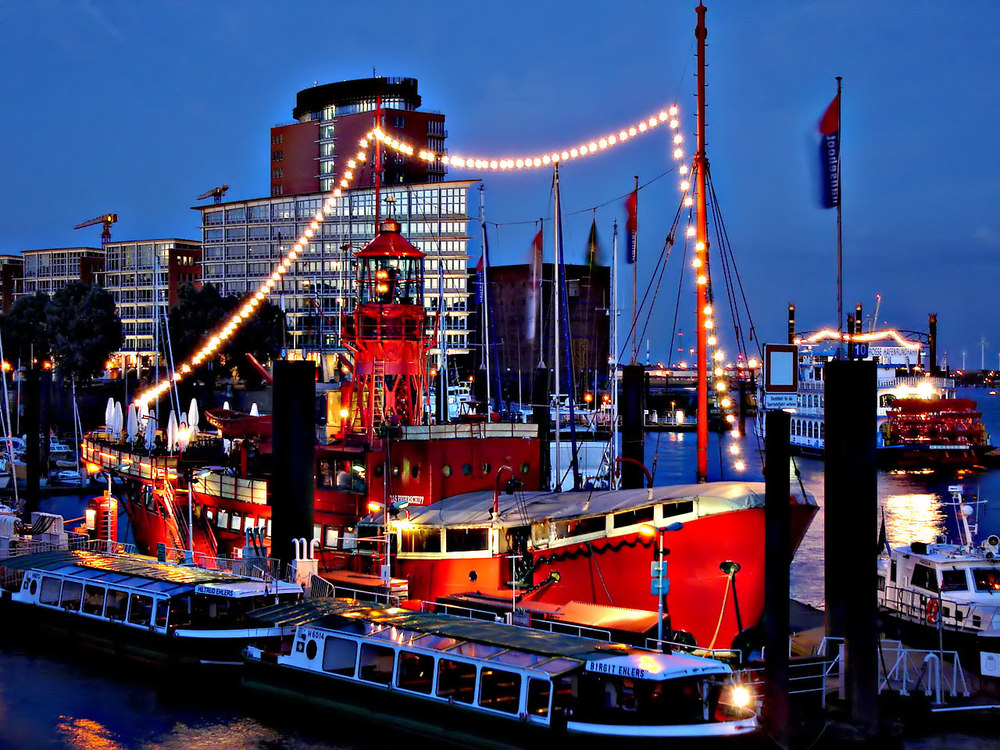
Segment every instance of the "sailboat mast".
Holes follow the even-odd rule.
[[[483,362],[485,362],[487,414],[492,412],[489,322],[489,303],[487,291],[487,283],[488,265],[486,261],[487,245],[487,230],[485,218],[484,193],[484,186],[480,184],[479,189],[480,204],[479,209],[482,239],[482,254],[483,270],[479,280],[481,285],[480,296],[482,307],[481,321],[482,319]],[[498,405],[500,400],[498,393]]]
[[[840,155],[841,150],[838,146],[837,153],[837,161],[836,170],[838,183],[836,205],[837,260],[837,299],[838,309],[837,313],[838,327],[838,356],[842,355],[844,346],[843,325],[843,285],[842,278],[843,274],[842,251],[842,215],[841,211],[842,199],[842,187]],[[839,145],[843,143],[843,138],[841,118],[841,112],[842,102],[841,97],[842,77],[836,76],[837,86],[837,129]]]
[[[611,413],[610,426],[611,432],[609,469],[609,489],[616,489],[615,482],[615,470],[618,465],[617,459],[620,454],[620,433],[618,425],[618,367],[619,363],[618,344],[618,274],[618,227],[616,219],[613,226],[611,281],[611,358],[610,384],[611,398]]]
[[[706,7],[700,3],[696,10],[698,19],[695,34],[697,41],[697,146],[694,161],[694,169],[696,180],[696,211],[697,217],[695,255],[697,302],[697,416],[697,461],[696,480],[700,483],[708,481],[708,408],[706,308],[708,303],[707,287],[708,283],[707,268],[708,244],[706,206],[706,180],[707,162],[705,148],[705,45],[707,34],[705,19]]]
[[[557,492],[562,487],[560,434],[561,428],[560,394],[560,346],[561,342],[560,331],[561,304],[559,276],[561,240],[560,236],[561,224],[561,216],[558,162],[554,166],[554,253],[553,276],[553,293],[554,331],[553,338],[555,433],[554,441],[555,449],[554,475],[555,479],[554,488]]]

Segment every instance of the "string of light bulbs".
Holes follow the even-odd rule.
[[[327,196],[322,207],[316,212],[310,225],[297,239],[290,250],[270,275],[234,314],[186,361],[176,368],[173,375],[161,380],[135,396],[136,405],[150,405],[217,351],[257,309],[295,262],[300,252],[319,229],[353,179],[355,168],[366,163],[370,142],[375,139],[396,152],[431,163],[436,161],[448,166],[473,170],[509,170],[532,169],[592,155],[624,143],[665,123],[672,131],[679,129],[678,107],[672,106],[614,133],[588,141],[578,146],[531,156],[478,158],[441,154],[425,149],[417,149],[376,127],[359,141],[359,151],[350,159],[337,187]],[[672,139],[674,160],[684,158],[682,134],[676,132]],[[687,167],[682,165],[681,174],[687,174]]]

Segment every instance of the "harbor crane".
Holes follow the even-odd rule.
[[[74,229],[78,229],[99,224],[103,225],[103,230],[101,235],[102,247],[105,247],[111,240],[110,228],[112,224],[117,222],[117,213],[107,213],[84,222],[75,225]]]
[[[228,191],[228,185],[222,185],[204,192],[195,199],[198,200],[202,200],[209,197],[213,197],[215,205],[221,202],[223,195]]]

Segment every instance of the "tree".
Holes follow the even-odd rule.
[[[99,286],[73,281],[56,291],[45,308],[45,318],[49,333],[52,356],[61,376],[75,375],[77,379],[85,381],[105,369],[104,365],[111,353],[120,349],[122,341],[122,323],[117,314],[113,297],[109,292]]]
[[[0,331],[3,337],[4,354],[7,360],[16,366],[18,362],[27,364],[33,359],[46,359],[50,355],[48,325],[45,310],[49,302],[49,296],[42,292],[18,299],[8,314],[3,316]]]
[[[223,326],[236,309],[244,305],[244,300],[236,296],[223,297],[215,285],[205,284],[199,290],[189,284],[179,289],[178,304],[169,311],[168,322],[174,363],[179,364],[188,360],[214,332]],[[235,367],[241,377],[253,384],[259,383],[261,377],[246,359],[245,353],[249,352],[262,362],[274,357],[280,352],[284,327],[284,312],[266,301],[258,307],[253,317],[245,322],[215,355],[194,369],[206,380],[214,379],[209,363],[220,367]],[[166,343],[160,346],[166,356]]]

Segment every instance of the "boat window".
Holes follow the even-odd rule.
[[[220,509],[218,513],[217,522],[218,527],[223,529],[228,528],[229,513],[226,510]]]
[[[501,647],[471,642],[460,642],[453,651],[454,653],[473,658],[490,658],[504,649]]]
[[[552,674],[562,673],[581,665],[581,662],[568,659],[555,658],[535,666],[535,668]]]
[[[46,576],[42,578],[41,587],[38,600],[42,604],[56,606],[60,603],[61,579]]]
[[[104,606],[105,590],[103,587],[87,584],[84,588],[84,594],[82,606],[83,613],[95,615],[102,615]]]
[[[406,553],[432,553],[441,552],[441,530],[436,528],[411,528],[402,530],[402,542],[400,551]]]
[[[634,510],[615,514],[613,517],[613,528],[619,528],[653,521],[653,506],[642,508]]]
[[[230,531],[240,532],[242,525],[242,518],[239,513],[233,512],[230,521]]]
[[[428,634],[421,642],[421,646],[425,648],[431,648],[439,650],[446,650],[452,648],[458,641],[454,638],[443,636]]]
[[[518,673],[484,667],[480,674],[480,691],[479,705],[486,708],[513,714],[518,713],[519,708],[521,677]]]
[[[353,676],[357,657],[357,642],[352,640],[333,636],[327,636],[324,643],[323,662],[323,671],[349,676]]]
[[[964,591],[968,590],[968,583],[965,569],[958,569],[956,570],[946,570],[942,571],[942,591]]]
[[[156,609],[154,623],[157,628],[165,628],[167,625],[167,619],[169,608],[169,604],[167,600],[156,600]]]
[[[446,552],[481,551],[489,550],[489,528],[450,528],[445,530]]]
[[[934,570],[924,565],[916,564],[911,575],[911,584],[929,591],[938,591],[937,579]]]
[[[401,651],[399,655],[399,666],[397,676],[397,687],[416,692],[427,694],[431,694],[432,682],[434,670],[434,658],[430,655]]]
[[[495,661],[512,666],[523,667],[531,667],[541,661],[545,660],[547,657],[536,654],[514,651],[507,651],[496,656]]]
[[[543,717],[547,717],[549,712],[549,704],[551,689],[551,683],[547,680],[530,678],[528,684],[527,707],[527,711],[529,715]]]
[[[169,604],[169,621],[172,628],[185,627],[190,625],[192,620],[191,603],[191,598],[189,594],[184,596],[171,600]]]
[[[976,591],[1000,591],[1000,571],[995,568],[976,568],[972,570],[975,583]]]
[[[214,521],[215,515],[215,511],[210,508],[206,508],[205,512],[206,518],[210,523]]]
[[[65,581],[63,585],[61,600],[61,605],[63,609],[71,611],[79,611],[83,585],[80,581]]]
[[[596,516],[591,518],[576,519],[565,521],[557,521],[552,524],[554,532],[554,538],[559,539],[576,536],[600,533],[606,532],[606,520],[605,516]]]
[[[388,647],[371,644],[362,644],[359,667],[359,677],[364,680],[385,685],[390,685],[393,668],[394,649]]]
[[[149,625],[150,623],[154,602],[152,597],[133,593],[129,599],[128,622],[133,624],[142,625]]]
[[[437,696],[470,705],[474,699],[476,668],[473,664],[445,659],[441,659],[438,664]]]
[[[664,503],[661,507],[661,513],[663,518],[671,517],[691,513],[694,511],[694,502],[690,500],[671,503]]]
[[[112,589],[108,589],[105,611],[105,616],[110,619],[119,620],[124,620],[126,615],[128,600],[128,594],[123,591]]]
[[[331,526],[324,527],[323,546],[327,548],[335,549],[338,548],[338,537],[339,531],[337,527]]]

